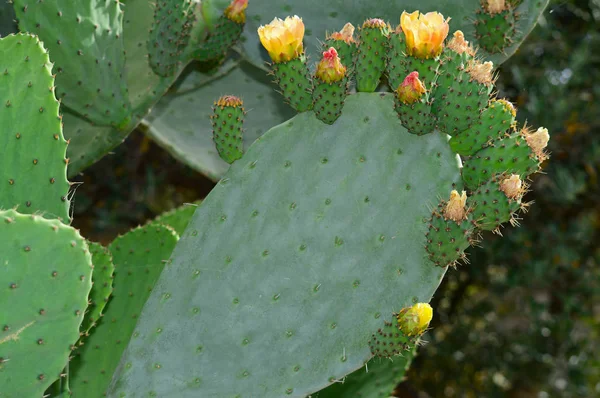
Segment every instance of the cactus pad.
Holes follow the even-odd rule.
[[[54,220],[46,220],[39,216],[23,215],[12,210],[0,211],[0,349],[0,381],[2,397],[41,397],[48,386],[58,379],[70,356],[72,347],[79,338],[79,330],[84,314],[91,285],[92,263],[86,242],[74,229]]]
[[[0,161],[0,209],[16,207],[20,213],[40,213],[49,218],[58,218],[66,223],[70,223],[68,194],[69,184],[66,178],[67,161],[65,158],[67,143],[63,137],[59,112],[59,104],[54,95],[54,81],[48,55],[38,38],[27,34],[17,34],[0,39],[0,47],[4,55],[0,59],[0,104],[0,124],[2,131],[0,135],[0,143],[3,149],[3,155]]]
[[[90,0],[86,1],[54,0],[37,1],[15,0],[14,3],[20,29],[38,35],[48,48],[57,74],[57,97],[66,105],[79,114],[99,125],[111,125],[120,128],[129,124],[130,107],[124,73],[125,59],[123,44],[122,15],[119,2],[112,0]]]
[[[164,226],[149,225],[134,230],[118,238],[109,246],[115,266],[113,294],[100,321],[76,352],[70,367],[70,387],[74,396],[89,397],[103,397],[123,351],[132,337],[138,316],[177,241],[177,236],[172,229]],[[154,333],[161,333],[156,329]]]
[[[197,210],[172,257],[173,265],[167,267],[144,309],[136,332],[140,336],[131,343],[115,376],[112,394],[145,394],[189,396],[303,396],[316,391],[360,367],[371,357],[369,340],[385,319],[392,319],[393,313],[415,301],[428,302],[445,270],[431,265],[423,246],[430,206],[455,185],[460,185],[458,158],[450,152],[445,135],[432,134],[421,137],[405,132],[394,110],[392,95],[359,93],[348,97],[341,117],[331,126],[322,123],[311,113],[303,113],[263,135],[230,170]]]
[[[243,103],[238,97],[226,95],[220,98],[214,105],[211,120],[213,128],[213,139],[218,152],[221,158],[230,164],[242,157],[243,153],[243,125],[245,114]]]
[[[477,15],[475,23],[475,29],[477,41],[480,47],[490,53],[497,53],[501,52],[507,47],[511,45],[515,39],[516,33],[516,22],[517,18],[512,8],[509,7],[501,12],[492,14],[482,9]]]
[[[150,222],[154,225],[161,224],[171,227],[180,237],[183,234],[196,209],[201,204],[201,200],[194,203],[185,204],[180,207],[164,213],[160,215]]]
[[[89,249],[92,256],[93,269],[92,280],[93,284],[89,296],[89,304],[81,328],[82,333],[87,334],[92,327],[96,325],[100,318],[112,292],[112,284],[114,268],[112,255],[108,249],[97,243],[88,242]]]
[[[378,86],[381,78],[386,68],[389,27],[383,20],[367,20],[363,25],[359,32],[359,43],[357,48],[356,63],[356,87],[358,91],[369,92],[374,92]]]

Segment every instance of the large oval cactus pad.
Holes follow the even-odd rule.
[[[70,223],[68,194],[69,184],[66,177],[67,162],[65,158],[67,143],[63,136],[59,114],[59,104],[54,95],[52,68],[47,52],[38,38],[28,34],[8,35],[0,41],[0,49],[2,53],[0,60],[0,146],[3,150],[0,162],[0,209],[17,207],[20,213],[40,213],[49,218],[57,218],[66,223]]]
[[[87,304],[88,295],[91,288],[92,261],[86,242],[77,231],[55,220],[46,220],[39,216],[23,215],[12,210],[0,211],[0,396],[8,398],[41,397],[48,386],[59,377],[67,363],[72,347],[79,338],[79,330]]]
[[[317,120],[312,113],[303,113],[269,131],[252,145],[242,159],[235,164],[197,210],[143,310],[136,332],[140,334],[129,346],[114,377],[109,396],[258,397],[307,396],[360,367],[371,357],[368,340],[397,311],[416,302],[428,302],[446,270],[430,263],[424,248],[427,218],[441,197],[447,197],[453,186],[460,190],[460,159],[450,151],[446,136],[438,133],[420,137],[409,133],[401,127],[390,94],[363,94],[350,95],[339,120],[331,127]]]

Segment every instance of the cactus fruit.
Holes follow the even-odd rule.
[[[323,59],[318,63],[315,74],[313,96],[314,100],[313,109],[317,118],[328,124],[334,123],[341,114],[348,88],[347,68],[342,63],[335,48],[332,47],[323,53]]]
[[[233,0],[218,20],[213,30],[207,34],[208,36],[198,49],[192,49],[191,56],[196,59],[203,62],[218,61],[222,60],[225,56],[229,48],[236,44],[241,36],[246,20],[245,10],[248,5],[248,0]]]
[[[128,98],[124,72],[125,64],[122,24],[123,13],[120,7],[120,3],[113,0],[90,0],[73,2],[69,0],[53,0],[39,1],[15,0],[14,3],[20,29],[40,36],[50,52],[56,73],[57,97],[72,110],[98,125],[110,125],[120,128],[129,124],[131,108]]]
[[[436,265],[442,267],[453,266],[460,260],[465,260],[464,250],[474,242],[475,224],[470,215],[470,210],[466,205],[467,196],[465,190],[460,194],[454,189],[451,194],[448,202],[442,201],[434,211],[429,222],[429,229],[426,235],[427,239],[426,250],[431,261]]]
[[[183,61],[182,56],[190,38],[190,32],[193,22],[194,16],[193,9],[194,3],[190,0],[160,0],[154,5],[155,9],[154,21],[147,44],[147,48],[149,56],[149,62],[156,74],[163,76],[169,76],[174,74],[180,67]]]
[[[173,230],[166,226],[148,225],[133,230],[113,241],[109,247],[115,265],[114,280],[114,290],[105,312],[97,326],[90,330],[89,337],[84,338],[79,348],[74,352],[75,356],[70,365],[70,388],[73,396],[90,397],[104,397],[112,375],[129,340],[137,337],[133,332],[139,314],[174,247],[178,238]],[[157,328],[153,333],[160,334],[161,330]]]
[[[312,109],[312,97],[313,85],[304,55],[303,40],[305,28],[301,18],[294,16],[283,20],[276,18],[269,24],[258,29],[258,33],[262,44],[268,52],[272,62],[272,72],[275,77],[275,83],[279,85],[283,95],[291,107],[300,113]]]
[[[430,113],[431,105],[429,101],[429,96],[425,87],[419,79],[419,75],[416,71],[410,73],[399,86],[396,91],[395,102],[395,107],[402,124],[410,133],[420,135],[428,134],[434,131],[435,125],[435,120]]]
[[[437,73],[440,63],[438,57],[442,52],[449,29],[448,19],[444,19],[443,15],[437,12],[430,12],[426,14],[422,14],[418,11],[411,13],[403,12],[401,16],[401,25],[396,29],[403,32],[396,35],[404,34],[405,50],[405,56],[397,57],[393,55],[389,58],[391,63],[402,65],[404,76],[413,71],[418,71],[422,80],[427,86],[434,86],[437,78]]]
[[[243,125],[245,112],[242,100],[234,96],[227,95],[222,97],[214,103],[213,112],[211,119],[213,127],[213,137],[216,147],[221,158],[230,164],[242,157],[243,153]]]
[[[398,314],[394,314],[395,320],[391,322],[384,321],[384,326],[377,331],[372,337],[369,343],[371,352],[375,356],[385,358],[391,358],[397,356],[401,356],[414,349],[420,337],[426,330],[432,318],[433,311],[430,305],[426,303],[418,303],[410,307],[403,308]]]
[[[112,285],[114,266],[112,256],[109,250],[98,243],[88,242],[88,246],[92,257],[93,270],[92,277],[92,288],[89,295],[89,300],[88,307],[86,312],[80,329],[82,334],[86,335],[92,327],[96,325],[100,318],[112,292]]]
[[[4,55],[0,59],[0,69],[2,73],[0,87],[0,124],[3,130],[0,136],[0,143],[5,150],[0,163],[0,174],[2,181],[0,192],[0,208],[17,208],[20,213],[37,213],[49,218],[57,218],[66,223],[70,223],[69,208],[69,183],[66,177],[68,159],[65,158],[67,143],[63,137],[59,109],[59,104],[54,95],[54,81],[48,54],[37,37],[26,34],[16,34],[0,39],[0,48]]]
[[[469,129],[464,131],[453,137],[450,141],[450,145],[453,151],[463,156],[469,156],[473,155],[478,151],[486,147],[495,140],[502,137],[510,129],[514,128],[516,111],[513,105],[508,101],[501,99],[491,100],[488,106],[481,114],[479,121]]]
[[[548,129],[540,128],[533,133],[526,127],[519,132],[515,132],[509,136],[497,139],[489,146],[479,151],[465,162],[462,172],[465,185],[473,191],[482,183],[490,179],[495,175],[505,173],[516,174],[523,178],[538,171],[542,162],[548,157],[545,151],[549,138]]]
[[[368,19],[363,23],[362,27],[359,31],[359,43],[357,48],[356,67],[356,87],[358,91],[365,92],[374,92],[377,88],[381,78],[385,70],[387,57],[386,51],[390,27],[386,22],[380,19]]]
[[[354,36],[355,27],[350,23],[346,23],[341,31],[330,34],[325,41],[323,50],[326,50],[332,47],[335,49],[342,63],[348,70],[349,75],[353,74],[351,68],[354,68],[354,56],[356,51],[357,43]]]
[[[483,0],[482,7],[476,12],[475,28],[476,36],[479,46],[489,53],[498,53],[503,51],[513,43],[516,35],[516,29],[517,15],[514,10],[510,0]]]
[[[72,348],[78,339],[80,327],[87,304],[87,299],[91,286],[92,263],[86,242],[77,231],[55,220],[48,220],[36,215],[24,215],[12,210],[0,211],[0,346],[0,383],[2,397],[40,397],[49,386],[60,377],[71,353]],[[37,63],[38,67],[44,63]]]
[[[474,207],[472,217],[476,223],[478,228],[491,231],[498,230],[501,224],[510,221],[512,225],[516,222],[515,215],[516,211],[526,206],[521,203],[521,199],[527,188],[524,185],[519,175],[513,174],[509,176],[503,174],[494,177],[485,183],[479,186],[469,199]]]

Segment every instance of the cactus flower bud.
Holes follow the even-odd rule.
[[[450,18],[444,20],[443,15],[437,12],[430,12],[426,14],[421,14],[418,10],[410,14],[403,11],[401,18],[401,26],[406,38],[406,53],[417,58],[426,59],[433,58],[437,56],[442,52],[444,41],[448,34],[449,28],[448,22]]]
[[[464,220],[467,212],[466,208],[466,204],[467,196],[465,190],[460,194],[455,190],[451,190],[450,198],[444,210],[444,216],[446,219],[450,219],[456,222],[460,222]]]
[[[469,66],[466,71],[471,75],[471,79],[477,81],[478,83],[488,85],[492,83],[493,79],[492,73],[493,69],[493,64],[490,60],[483,63],[477,61],[473,61]]]
[[[258,27],[258,34],[262,44],[268,52],[273,62],[277,63],[286,62],[298,58],[303,52],[303,38],[305,29],[301,18],[295,16],[293,17],[286,17],[285,21],[275,17],[269,25]]]
[[[431,306],[426,303],[418,303],[411,307],[402,309],[398,315],[397,314],[398,327],[405,335],[410,336],[420,335],[425,332],[432,318],[433,311]]]
[[[327,51],[323,52],[323,59],[318,63],[315,75],[319,79],[324,82],[329,83],[335,82],[339,81],[343,79],[346,73],[346,68],[341,62],[337,52],[334,47],[330,47]]]
[[[505,0],[487,0],[486,4],[486,8],[489,14],[492,15],[499,13],[507,9]]]
[[[335,40],[338,40],[346,42],[348,44],[354,43],[355,41],[353,37],[354,31],[355,31],[355,27],[350,23],[346,23],[340,32],[335,32],[331,34],[328,38]]]
[[[544,151],[549,141],[549,133],[546,128],[540,127],[537,131],[533,133],[525,134],[525,138],[527,143],[534,153],[541,159],[545,158]]]
[[[244,24],[246,20],[246,16],[245,11],[248,5],[248,0],[232,0],[229,6],[225,9],[224,14],[227,18],[239,24]]]
[[[448,48],[459,54],[466,53],[474,57],[474,50],[470,45],[468,41],[466,41],[463,32],[459,30],[454,32],[453,37],[448,44]]]
[[[516,109],[512,103],[504,99],[499,99],[495,100],[496,103],[500,103],[504,108],[510,112],[513,118],[516,117]]]
[[[426,90],[425,86],[423,84],[419,79],[419,73],[415,71],[409,74],[400,85],[396,91],[398,99],[403,103],[407,104],[411,104],[417,101],[425,94]]]
[[[241,107],[243,104],[242,100],[238,97],[231,95],[225,95],[221,97],[213,104],[217,106],[221,108],[228,107]]]
[[[365,28],[375,28],[384,29],[389,26],[381,19],[375,18],[371,18],[373,19],[369,19],[364,22],[362,27]]]
[[[521,179],[519,175],[514,174],[500,182],[500,188],[505,194],[509,199],[516,199],[520,197],[523,193],[523,184]]]

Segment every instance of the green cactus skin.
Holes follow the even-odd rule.
[[[406,57],[405,52],[406,45],[402,31],[397,29],[398,30],[390,32],[388,39],[388,56],[386,68],[386,73],[389,85],[392,90],[396,90],[403,81],[407,74],[404,67],[401,62],[404,57]]]
[[[95,328],[91,329],[89,337],[83,339],[83,345],[78,348],[70,365],[70,388],[74,397],[104,397],[113,373],[129,340],[137,336],[133,332],[139,315],[178,239],[176,234],[171,228],[164,226],[148,225],[133,230],[112,242],[109,248],[112,253],[115,266],[114,281],[114,291],[103,316]],[[161,330],[155,329],[154,333],[159,334]]]
[[[188,224],[196,209],[201,204],[201,200],[193,203],[187,203],[177,208],[160,215],[150,222],[153,225],[165,225],[170,227],[180,236],[183,234]]]
[[[211,121],[213,128],[213,139],[220,157],[228,163],[231,164],[235,161],[242,158],[243,152],[243,131],[242,129],[244,120],[245,112],[242,101],[238,98],[233,96],[224,96],[214,103],[213,114],[211,117]]]
[[[488,106],[482,113],[479,121],[469,129],[457,135],[450,140],[450,145],[453,151],[463,156],[469,156],[473,155],[478,151],[488,146],[490,142],[502,137],[510,129],[514,127],[515,119],[515,110],[511,105],[504,101],[492,100]]]
[[[475,190],[479,185],[493,177],[495,175],[505,173],[509,174],[513,173],[518,175],[523,179],[529,175],[538,171],[540,167],[540,159],[535,155],[520,132],[517,132],[507,137],[495,140],[492,145],[479,151],[472,157],[464,162],[464,166],[462,172],[464,185],[471,190]]]
[[[422,81],[428,88],[436,85],[438,74],[438,70],[440,66],[440,61],[438,57],[430,59],[420,59],[407,55],[397,60],[392,58],[392,62],[400,64],[402,72],[405,76],[414,71],[419,72],[419,76]]]
[[[508,8],[507,10],[491,15],[483,9],[478,11],[475,23],[476,38],[479,46],[489,53],[501,53],[506,48],[513,44],[516,34],[516,24],[517,20],[515,12],[512,8]]]
[[[312,101],[313,83],[306,63],[306,59],[303,55],[298,58],[286,62],[276,63],[272,63],[272,68],[275,79],[275,83],[279,85],[283,95],[290,106],[298,112],[304,112],[312,109],[313,104]]]
[[[69,0],[48,0],[42,1],[14,0],[14,6],[20,29],[38,35],[50,52],[56,74],[56,93],[59,100],[77,113],[99,125],[111,125],[121,129],[129,123],[131,108],[128,98],[127,87],[124,74],[125,64],[122,23],[123,16],[119,2],[112,0],[90,0],[73,2]]]
[[[395,101],[395,107],[402,124],[410,133],[418,135],[425,135],[433,132],[435,128],[435,119],[431,114],[431,105],[428,99],[428,94],[424,94],[423,98],[411,104],[403,104],[396,96]]]
[[[314,102],[313,109],[317,118],[327,124],[333,124],[341,115],[348,88],[348,79],[344,78],[337,82],[327,83],[315,78],[315,85],[313,94]]]
[[[403,355],[394,357],[393,360],[381,358],[375,358],[368,362],[364,367],[357,370],[342,380],[340,380],[323,390],[314,395],[315,398],[356,398],[360,397],[377,398],[389,398],[398,384],[403,380],[404,376],[416,354],[417,345],[413,346],[411,350],[403,353]]]
[[[359,31],[359,43],[357,48],[356,67],[356,87],[358,91],[365,92],[374,92],[377,88],[381,78],[386,68],[387,56],[386,56],[389,31],[388,27],[369,27],[363,26]]]
[[[514,214],[522,207],[520,199],[509,199],[501,189],[499,183],[505,175],[496,176],[478,187],[468,199],[473,207],[473,211],[471,215],[478,228],[489,231],[497,230],[501,224],[510,221],[514,219]]]
[[[0,59],[0,68],[3,72],[0,78],[0,124],[3,130],[0,139],[3,150],[3,155],[0,164],[0,208],[18,208],[19,212],[28,214],[39,213],[48,218],[58,218],[66,223],[70,223],[68,194],[69,184],[66,177],[67,161],[65,157],[67,144],[63,136],[59,112],[59,104],[55,97],[53,89],[54,83],[48,54],[37,37],[26,34],[16,34],[0,39],[0,48],[3,55]]]
[[[156,74],[165,77],[174,75],[179,68],[181,68],[184,57],[182,55],[190,39],[190,31],[193,24],[194,16],[193,8],[194,4],[191,0],[159,0],[155,5],[154,21],[147,44],[147,48],[149,57],[149,62]]]
[[[245,24],[233,21],[223,15],[219,19],[214,31],[210,32],[201,47],[192,51],[191,56],[196,60],[204,62],[216,60],[219,61],[223,59],[229,49],[239,41]]]
[[[100,318],[112,292],[112,286],[114,267],[112,255],[108,249],[97,243],[88,242],[88,246],[92,257],[93,268],[92,279],[93,284],[89,296],[89,303],[81,327],[81,331],[85,336],[92,327],[96,325]]]
[[[331,47],[335,48],[337,52],[341,62],[347,69],[347,73],[349,77],[353,75],[354,71],[354,60],[357,47],[355,43],[348,43],[343,40],[337,40],[332,38],[328,38],[324,43],[323,47],[323,51],[325,51]]]
[[[429,259],[437,266],[441,267],[452,266],[460,260],[465,258],[464,250],[474,242],[475,225],[471,216],[469,216],[464,220],[459,223],[446,218],[443,214],[443,210],[447,204],[443,200],[434,211],[428,223],[428,227],[426,249]]]
[[[476,124],[480,117],[480,114],[487,104],[489,99],[489,95],[493,86],[492,84],[481,84],[471,79],[470,74],[465,71],[457,75],[449,88],[445,90],[436,89],[436,99],[433,103],[432,110],[437,119],[440,130],[452,136],[471,128]]]
[[[72,347],[78,339],[91,285],[92,263],[86,242],[76,230],[63,224],[57,220],[48,220],[36,215],[24,215],[12,210],[0,211],[0,326],[0,382],[3,397],[11,398],[32,397],[41,397],[46,389],[58,378],[67,363]]]
[[[384,326],[377,330],[377,332],[373,334],[369,342],[371,352],[375,357],[386,358],[392,358],[406,354],[413,349],[419,339],[419,336],[408,336],[399,330],[395,319],[391,322],[385,321]]]
[[[165,269],[140,318],[137,339],[132,340],[115,375],[109,396],[153,393],[159,396],[297,396],[311,394],[363,365],[372,356],[367,342],[385,318],[417,301],[428,302],[445,270],[429,263],[423,244],[430,204],[460,181],[458,157],[450,151],[445,135],[435,134],[418,137],[404,131],[394,110],[392,94],[359,93],[347,97],[342,116],[332,125],[323,124],[311,113],[303,113],[266,133],[249,148],[241,161],[236,162],[195,213],[172,257],[173,264]]]

